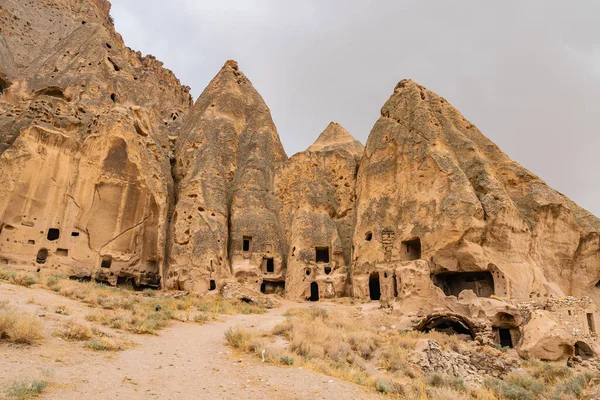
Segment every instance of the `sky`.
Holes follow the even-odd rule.
[[[410,78],[444,97],[509,156],[539,176],[549,185],[600,217],[600,1],[508,0],[494,2],[431,0],[301,0],[112,0],[112,14],[116,27],[129,47],[157,57],[186,85],[190,86],[195,99],[228,59],[234,59],[265,100],[270,109],[286,152],[289,156],[310,146],[330,121],[338,122],[364,144],[385,103],[399,80]]]

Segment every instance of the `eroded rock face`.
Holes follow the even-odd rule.
[[[170,72],[160,70],[160,64],[127,49],[104,19],[108,18],[108,3],[96,2],[77,5],[66,2],[51,6],[45,3],[4,3],[1,11],[15,16],[36,35],[42,36],[41,31],[50,37],[46,43],[50,48],[27,42],[27,31],[21,39],[7,34],[3,43],[10,47],[17,69],[2,75],[0,99],[0,176],[3,186],[0,196],[0,259],[4,263],[30,269],[61,272],[73,277],[90,278],[114,284],[125,281],[159,288],[164,267],[169,209],[173,195],[169,158],[171,152],[169,138],[179,123],[173,116],[173,109],[184,113],[190,108],[189,88],[182,87]],[[51,15],[57,28],[48,30],[29,7],[56,8]],[[97,16],[96,21],[73,23],[71,6]],[[10,70],[11,61],[0,68]],[[13,29],[21,27],[15,22]]]
[[[599,220],[547,186],[544,182],[506,156],[444,99],[412,81],[404,80],[398,84],[393,94],[381,110],[381,117],[373,127],[359,169],[356,191],[357,198],[353,261],[354,295],[367,298],[375,286],[376,277],[391,265],[418,259],[428,262],[434,283],[448,295],[458,295],[461,290],[470,289],[482,297],[497,296],[520,300],[541,296],[560,295],[573,292],[573,272],[580,271],[578,278],[582,287],[577,293],[589,292],[597,281],[598,266],[597,233],[600,229]]]
[[[284,293],[293,300],[316,300],[344,296],[380,301],[406,327],[459,333],[468,340],[517,347],[522,356],[561,359],[579,351],[581,357],[597,353],[597,303],[600,299],[600,220],[578,206],[506,156],[444,99],[410,80],[401,80],[384,106],[364,148],[340,125],[332,122],[308,149],[287,159],[267,105],[234,60],[227,62],[192,106],[188,88],[151,56],[144,57],[126,47],[109,20],[110,3],[103,0],[3,1],[0,6],[0,254],[0,263],[16,268],[54,272],[116,284],[131,281],[138,285],[207,292],[268,304],[268,299],[258,293]]]
[[[351,256],[351,244],[354,221],[354,191],[356,171],[364,147],[357,141],[340,125],[332,122],[321,134],[315,143],[306,150],[293,156],[277,172],[276,184],[278,196],[282,204],[281,214],[286,230],[287,246],[289,250],[287,260],[286,291],[289,298],[300,300],[339,297],[349,294],[349,271]]]
[[[277,200],[274,195],[274,170],[287,159],[270,115],[270,111],[256,90],[239,69],[236,62],[228,61],[198,99],[177,141],[175,166],[178,194],[171,225],[170,258],[167,285],[171,287],[200,291],[213,290],[222,285],[225,279],[232,277],[257,291],[261,288],[264,272],[283,280],[285,273],[285,247]]]

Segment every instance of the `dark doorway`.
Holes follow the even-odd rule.
[[[596,332],[595,328],[594,317],[592,313],[586,313],[588,325],[589,331],[592,335],[593,334]]]
[[[329,247],[316,247],[315,250],[315,258],[317,263],[329,263]]]
[[[47,235],[47,239],[50,241],[54,241],[60,238],[60,230],[56,228],[50,228],[48,231]]]
[[[214,280],[210,280],[209,285],[209,290],[212,291],[216,289],[216,281]]]
[[[401,246],[402,250],[402,255],[403,260],[416,260],[421,258],[421,243],[419,238],[416,238],[405,241],[403,241]]]
[[[458,296],[462,290],[471,289],[479,297],[489,297],[494,294],[494,282],[492,274],[486,270],[481,272],[466,272],[437,274],[433,278],[434,284],[442,289],[447,296]]]
[[[252,238],[248,236],[244,236],[243,239],[243,251],[245,252],[249,252],[251,247],[251,240]]]
[[[272,258],[266,258],[266,272],[269,273],[274,273],[274,259]]]
[[[48,250],[44,248],[43,248],[39,250],[36,257],[36,263],[40,264],[44,264],[46,261],[48,254]]]
[[[110,268],[112,263],[112,257],[110,256],[103,256],[102,259],[101,264],[101,268]]]
[[[502,347],[506,347],[513,348],[512,336],[510,330],[511,329],[505,329],[499,328],[498,331],[500,344]]]
[[[285,290],[285,282],[264,281],[261,285],[261,292],[265,294],[283,294]]]
[[[369,289],[370,299],[373,300],[379,300],[381,296],[380,283],[379,274],[378,272],[374,272],[370,274],[369,281]]]
[[[475,336],[468,322],[464,321],[459,317],[451,315],[440,315],[438,316],[433,316],[427,319],[417,326],[416,329],[423,332],[428,332],[433,330],[450,335],[459,335],[467,339],[473,339]]]
[[[310,286],[311,295],[310,296],[309,300],[315,302],[315,301],[319,301],[319,288],[317,283],[316,282],[312,282]]]
[[[575,355],[580,357],[585,360],[589,359],[594,357],[594,353],[590,347],[590,346],[585,343],[581,341],[579,341],[575,343],[574,347],[575,351]]]

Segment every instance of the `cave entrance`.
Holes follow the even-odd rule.
[[[494,294],[494,282],[492,274],[488,271],[483,271],[479,272],[462,272],[437,274],[433,278],[434,284],[442,289],[447,296],[457,296],[464,290],[470,289],[479,297],[489,297]]]
[[[266,266],[266,272],[269,273],[274,273],[274,259],[272,258],[265,258]]]
[[[46,261],[48,254],[48,250],[44,248],[43,248],[39,250],[36,257],[36,263],[40,264],[44,264]]]
[[[250,252],[251,246],[252,237],[248,236],[244,236],[243,239],[243,252]]]
[[[310,286],[310,296],[309,300],[315,302],[315,301],[319,301],[319,290],[318,283],[316,282],[312,282]]]
[[[282,294],[285,290],[285,282],[265,281],[263,281],[261,285],[261,292],[265,294],[271,294],[278,293]]]
[[[101,268],[110,268],[112,263],[112,257],[107,255],[108,256],[103,256],[101,262]]]
[[[47,240],[50,241],[54,241],[60,238],[60,230],[56,228],[50,228],[48,231],[47,236]]]
[[[216,281],[212,279],[209,282],[209,290],[212,291],[216,289]]]
[[[448,315],[435,315],[428,317],[419,324],[416,328],[416,330],[424,332],[436,331],[450,335],[457,335],[466,340],[472,340],[475,336],[472,323],[471,323],[463,317],[458,315],[446,314]]]
[[[510,329],[505,329],[500,328],[498,331],[500,346],[505,347],[513,348],[513,344],[512,337]]]
[[[401,245],[402,251],[402,258],[405,260],[416,260],[421,258],[421,245],[420,238],[414,238],[406,241],[402,241]]]
[[[315,250],[315,259],[317,263],[329,263],[329,247],[316,247]]]
[[[586,342],[579,341],[575,343],[574,347],[575,351],[575,355],[580,357],[585,360],[589,359],[594,357],[594,353],[590,346],[585,343]]]
[[[381,292],[379,274],[378,272],[374,272],[370,274],[369,279],[369,291],[370,299],[373,300],[379,300],[381,296]]]
[[[0,78],[0,93],[1,95],[4,91],[6,89],[10,86],[9,82],[1,77]]]

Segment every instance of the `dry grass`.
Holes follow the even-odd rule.
[[[66,340],[75,341],[82,341],[91,339],[93,337],[93,333],[92,328],[88,325],[77,321],[73,319],[64,324],[59,330],[57,330],[56,334]]]
[[[114,338],[106,337],[96,338],[85,343],[85,347],[97,351],[121,351],[133,347],[135,343]]]
[[[37,317],[33,315],[29,314],[18,308],[10,306],[6,303],[0,303],[0,339],[4,339],[13,343],[28,344],[33,344],[42,338],[42,327]]]
[[[446,350],[462,351],[467,345],[456,337],[435,332],[425,333],[385,328],[394,320],[377,317],[364,319],[350,318],[321,308],[313,307],[307,309],[292,309],[286,313],[286,321],[278,325],[271,332],[261,333],[235,328],[226,332],[225,341],[229,346],[261,357],[264,349],[265,361],[276,364],[299,366],[372,388],[393,398],[427,399],[476,399],[480,400],[529,399],[571,399],[586,398],[594,387],[598,389],[598,374],[574,374],[566,367],[533,361],[525,363],[526,373],[509,375],[505,380],[487,379],[481,388],[469,387],[462,379],[441,373],[426,374],[410,360],[417,341],[424,338],[436,340]],[[494,348],[479,350],[497,353]]]
[[[53,291],[65,297],[86,303],[97,310],[85,318],[89,321],[97,322],[105,326],[138,334],[155,334],[175,320],[186,322],[190,321],[201,323],[216,319],[220,314],[257,314],[266,312],[266,309],[234,299],[227,300],[217,296],[208,296],[202,297],[192,294],[175,297],[166,292],[147,289],[139,292],[118,287],[113,287],[98,283],[71,280],[63,275],[42,276],[38,274],[29,274],[0,268],[0,280],[5,280],[17,284],[28,286],[35,283],[39,286]],[[68,315],[69,311],[65,307],[54,310],[58,314]],[[160,305],[160,311],[156,311],[156,305]]]

